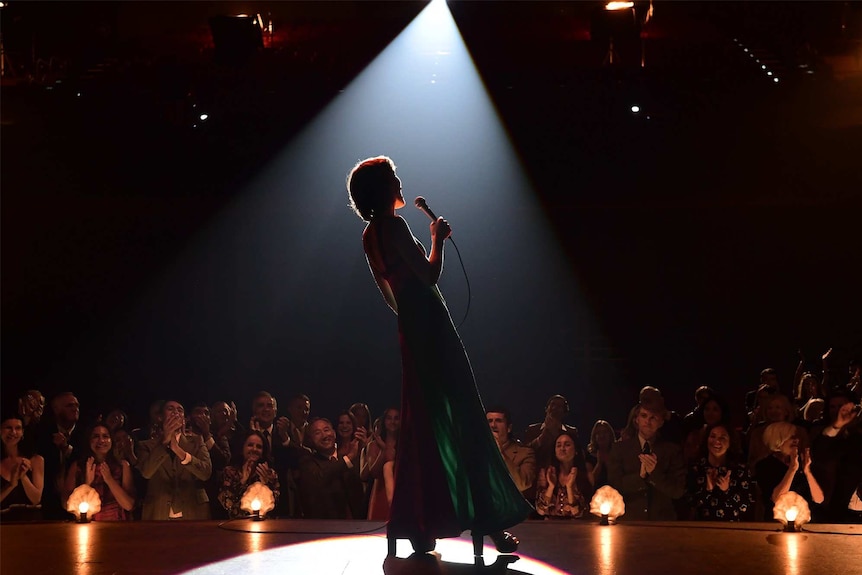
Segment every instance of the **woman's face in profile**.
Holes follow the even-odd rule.
[[[575,454],[575,446],[573,441],[569,436],[564,434],[559,436],[555,444],[555,453],[558,460],[562,463],[566,463],[574,460]]]
[[[243,449],[243,456],[246,461],[250,460],[256,462],[261,459],[263,450],[263,444],[261,438],[256,435],[250,435],[246,440]]]
[[[393,173],[391,173],[390,187],[395,203],[395,209],[399,209],[405,206],[405,203],[402,190],[402,183],[400,179]]]

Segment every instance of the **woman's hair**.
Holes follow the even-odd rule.
[[[810,398],[802,410],[802,416],[805,421],[812,422],[822,418],[826,405],[824,398]]]
[[[249,437],[253,435],[258,436],[262,443],[262,454],[259,462],[265,462],[270,463],[270,447],[263,435],[261,431],[250,429],[242,433],[240,441],[236,444],[237,448],[233,453],[231,459],[231,465],[239,470],[245,462],[244,451],[245,445]]]
[[[742,447],[742,440],[739,433],[727,423],[723,421],[713,425],[707,425],[704,427],[699,449],[700,457],[707,457],[709,452],[708,447],[709,436],[713,429],[718,428],[724,428],[727,432],[730,441],[728,449],[725,456],[728,466],[743,463],[744,459]]]
[[[590,454],[598,452],[599,447],[596,440],[596,433],[598,429],[603,428],[607,429],[610,434],[612,444],[616,438],[616,433],[613,427],[606,420],[597,420],[591,430],[589,445],[588,443],[587,450]]]
[[[798,433],[797,427],[793,424],[788,422],[776,422],[767,426],[763,433],[762,439],[767,448],[774,452],[780,451],[783,444]]]
[[[359,414],[361,413],[365,420],[365,424],[367,428],[370,428],[373,423],[368,405],[364,403],[357,402],[350,406],[348,410],[354,421],[354,426],[359,426]],[[365,429],[370,433],[372,429]]]
[[[348,174],[346,182],[350,200],[349,206],[363,221],[370,221],[375,213],[387,209],[392,200],[391,189],[391,178],[395,171],[396,167],[393,161],[388,156],[378,156],[359,161]]]
[[[820,390],[820,383],[816,376],[810,372],[806,372],[801,375],[798,386],[796,390],[795,399],[798,400],[807,400],[812,397],[819,397],[821,393]],[[809,394],[808,389],[809,383],[812,379],[816,384],[814,393]]]

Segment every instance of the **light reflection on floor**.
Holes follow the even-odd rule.
[[[187,571],[184,575],[235,575],[239,573],[254,575],[270,575],[275,572],[292,573],[312,573],[316,575],[364,575],[383,574],[387,575],[437,573],[441,574],[500,573],[542,575],[560,575],[565,573],[536,559],[520,555],[517,561],[502,569],[491,567],[498,557],[498,553],[491,547],[486,546],[484,558],[487,567],[479,570],[473,566],[472,542],[465,538],[439,540],[436,549],[438,559],[421,560],[405,559],[413,552],[408,540],[398,540],[397,561],[388,560],[384,566],[387,548],[386,538],[382,534],[333,538],[279,547],[231,558]]]

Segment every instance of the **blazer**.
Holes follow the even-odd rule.
[[[531,488],[534,485],[536,477],[536,459],[534,450],[521,444],[518,440],[510,439],[501,449],[501,454],[513,480],[519,491],[524,492]]]
[[[299,456],[298,493],[300,511],[304,518],[323,519],[365,519],[362,513],[363,491],[357,463],[350,469],[342,458],[331,459],[316,452],[310,453],[306,451]]]
[[[686,481],[686,467],[680,447],[673,443],[656,438],[650,442],[650,446],[657,459],[656,469],[645,479],[640,477],[640,463],[639,456],[642,451],[639,439],[635,437],[616,442],[611,450],[608,463],[608,476],[609,484],[622,494],[625,504],[625,512],[624,519],[637,520],[673,521],[677,519],[674,500],[683,497]]]
[[[209,499],[205,489],[205,482],[212,474],[212,466],[209,452],[201,437],[196,435],[180,435],[179,446],[192,456],[191,460],[186,466],[162,443],[160,438],[151,439],[138,444],[137,467],[147,482],[142,515],[142,520],[162,520],[169,519],[170,511],[182,512],[182,519],[210,519]]]

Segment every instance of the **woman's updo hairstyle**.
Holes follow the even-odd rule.
[[[390,192],[391,188],[391,180],[396,168],[394,163],[388,156],[378,156],[360,161],[352,168],[347,177],[347,187],[350,199],[349,207],[364,221],[370,221],[375,213],[387,209],[392,200]]]

